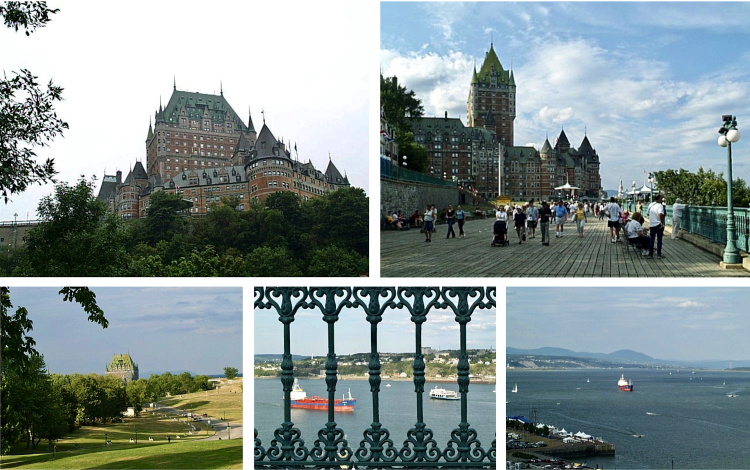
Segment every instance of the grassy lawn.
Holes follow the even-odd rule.
[[[1,468],[80,469],[96,468],[101,469],[199,469],[242,468],[242,439],[215,441],[173,441],[168,445],[166,441],[159,443],[141,444],[139,430],[139,444],[92,448],[75,451],[60,452],[55,456],[49,453],[6,456],[0,459]]]
[[[191,429],[184,421],[174,421],[172,416],[165,418],[158,415],[153,415],[145,409],[139,417],[129,418],[124,418],[123,423],[115,423],[103,425],[84,426],[58,440],[57,444],[58,452],[76,450],[76,444],[81,448],[104,447],[105,435],[114,447],[122,445],[132,446],[130,439],[135,439],[135,430],[138,429],[138,444],[153,445],[159,443],[166,442],[169,435],[174,442],[178,434],[183,439],[197,439],[206,437],[214,434],[213,430],[208,426],[199,422],[192,423],[201,429],[200,433],[188,434]],[[25,450],[25,444],[12,449],[10,453],[17,454],[43,452],[47,446],[47,442],[42,440],[35,449]],[[154,441],[149,441],[149,437],[153,437]]]
[[[227,421],[238,423],[242,423],[242,378],[236,378],[233,384],[228,384],[223,379],[221,388],[205,392],[199,392],[166,398],[159,399],[159,404],[169,406],[199,414],[207,413],[210,417],[221,418],[225,415]]]

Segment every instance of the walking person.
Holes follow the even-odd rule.
[[[558,204],[554,207],[554,211],[556,226],[556,238],[562,238],[563,234],[564,225],[567,220],[568,211],[564,204],[562,199],[559,199]]]
[[[514,221],[514,224],[520,244],[525,240],[525,227],[526,215],[523,211],[521,206],[518,206],[513,217]]]
[[[539,211],[539,219],[540,227],[542,235],[542,244],[545,246],[549,246],[549,225],[552,212],[546,200],[541,203],[541,208]]]
[[[526,212],[527,220],[527,226],[529,234],[529,238],[535,238],[535,232],[537,225],[539,216],[539,212],[538,208],[534,204],[534,200],[532,199],[528,202],[528,207]]]
[[[617,203],[615,197],[611,197],[609,203],[604,207],[603,214],[608,215],[608,225],[610,232],[611,243],[615,243],[619,241],[619,230],[621,214],[621,208]]]
[[[457,205],[456,215],[456,219],[458,224],[459,230],[459,238],[465,238],[465,234],[463,228],[465,222],[465,218],[466,216],[460,205],[458,207]]]
[[[456,219],[456,212],[450,204],[446,213],[446,217],[448,225],[448,230],[447,234],[446,239],[451,238],[455,238],[456,236],[455,232],[453,229],[453,225]]]
[[[583,238],[584,225],[587,221],[586,211],[585,211],[583,203],[579,202],[575,212],[575,220],[577,228],[579,238]]]
[[[673,205],[672,212],[672,228],[671,239],[674,240],[678,235],[680,227],[682,215],[686,205],[681,203],[681,199],[678,197]]]
[[[653,203],[648,206],[649,229],[650,241],[648,258],[653,259],[654,248],[656,243],[657,258],[663,258],[662,251],[662,242],[665,223],[665,219],[666,211],[662,202],[662,195],[656,195]]]
[[[436,216],[437,216],[434,204],[429,204],[424,214],[424,232],[426,237],[425,242],[431,242],[431,239],[434,228],[434,224]]]

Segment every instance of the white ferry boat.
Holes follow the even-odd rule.
[[[447,400],[459,400],[457,392],[448,390],[435,386],[435,388],[430,390],[430,398],[440,399]]]

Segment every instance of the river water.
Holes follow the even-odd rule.
[[[402,448],[408,430],[416,424],[416,395],[413,382],[383,380],[379,396],[380,410],[380,422],[388,430],[396,448]],[[369,428],[372,422],[372,396],[368,380],[340,380],[337,384],[337,398],[351,389],[351,394],[357,401],[354,412],[337,412],[334,417],[337,424],[347,435],[350,447],[357,449],[365,429]],[[273,436],[273,432],[283,421],[283,393],[280,379],[255,379],[254,384],[255,399],[254,408],[254,426],[258,431],[264,447],[268,447]],[[476,429],[483,448],[489,450],[497,428],[496,414],[497,404],[494,384],[477,384],[471,383],[468,395],[468,421],[472,428]],[[428,389],[438,385],[449,390],[459,391],[457,384],[432,384],[427,382],[423,399],[424,423],[432,429],[439,448],[444,449],[452,431],[460,422],[461,402],[429,399]],[[302,436],[308,449],[312,447],[318,432],[327,423],[327,411],[300,409],[292,409],[292,421],[302,432]],[[299,383],[309,397],[314,395],[327,397],[325,381],[299,379]]]
[[[674,469],[750,469],[750,373],[726,371],[676,371],[612,369],[606,370],[533,371],[506,371],[507,397],[506,411],[508,416],[523,415],[529,418],[532,410],[536,410],[536,421],[574,432],[582,431],[616,444],[616,457],[578,458],[592,466],[597,463],[605,468],[640,469],[670,469],[674,459]],[[622,374],[635,385],[632,392],[618,391],[617,382]],[[515,383],[519,393],[509,393]],[[733,392],[740,396],[734,398],[726,397]]]

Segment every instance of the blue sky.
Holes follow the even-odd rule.
[[[643,172],[682,167],[695,172],[699,166],[726,173],[726,150],[716,145],[722,114],[737,114],[739,130],[748,136],[733,147],[734,176],[750,181],[750,25],[750,3],[689,2],[649,3],[582,2],[574,3],[552,2],[491,3],[437,2],[403,3],[381,3],[381,69],[385,75],[396,75],[405,86],[415,90],[425,106],[425,116],[442,116],[445,111],[466,123],[466,103],[473,65],[480,66],[491,41],[504,68],[513,68],[517,89],[517,116],[515,122],[515,145],[542,145],[547,135],[553,143],[563,127],[571,143],[577,147],[586,133],[602,160],[602,184],[605,189],[617,189],[621,177],[627,190],[634,180],[643,185]]]
[[[242,373],[242,288],[92,288],[110,324],[106,329],[87,321],[87,316],[78,304],[66,302],[58,294],[59,288],[26,288],[14,287],[9,290],[14,313],[18,307],[26,307],[34,328],[29,334],[36,342],[36,349],[43,354],[51,373],[103,373],[113,354],[130,353],[144,377],[144,372],[189,371],[195,374],[221,374],[225,366],[237,367]]]
[[[506,332],[507,346],[519,348],[559,347],[577,351],[610,353],[622,349],[631,349],[659,359],[686,360],[750,360],[750,343],[747,339],[750,328],[750,317],[747,312],[750,301],[750,288],[720,287],[676,287],[636,288],[611,285],[593,287],[545,288],[508,288],[506,294],[507,327]]]
[[[300,309],[295,316],[295,320],[291,325],[291,350],[292,354],[321,356],[327,354],[327,325],[322,319],[322,314],[317,310],[306,310]],[[386,311],[378,327],[378,344],[381,352],[415,352],[415,326],[410,320],[410,315],[406,309]],[[370,351],[370,326],[362,309],[344,309],[335,325],[337,354],[349,354]],[[427,321],[423,325],[422,345],[438,349],[459,349],[459,326],[450,310],[440,310],[432,309],[427,316]],[[254,353],[283,354],[283,324],[278,321],[278,315],[272,310],[254,310]],[[488,349],[496,346],[496,323],[497,315],[495,309],[476,309],[472,315],[472,319],[467,326],[467,347]]]

